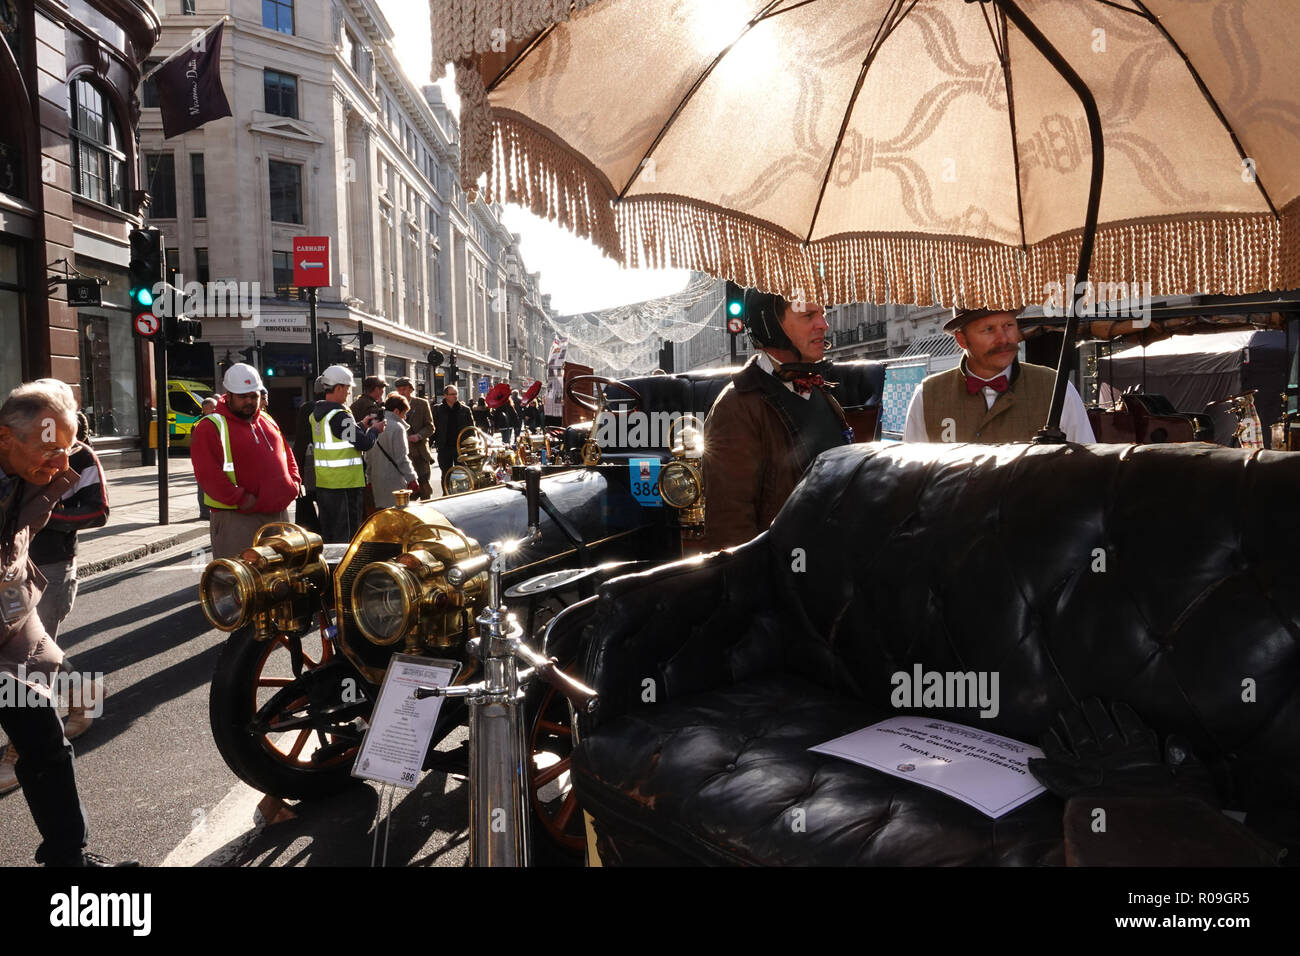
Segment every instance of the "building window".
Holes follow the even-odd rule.
[[[210,273],[208,255],[208,249],[205,247],[195,247],[196,280],[200,283],[206,285],[210,280]]]
[[[85,80],[77,79],[70,84],[70,106],[74,188],[77,194],[91,200],[121,209],[125,208],[125,157],[121,134],[110,103],[97,88]]]
[[[262,0],[262,8],[263,26],[270,29],[290,35],[294,34],[293,0]]]
[[[297,76],[266,69],[264,73],[264,102],[266,111],[281,116],[298,119]]]
[[[194,215],[196,219],[206,218],[206,193],[204,155],[200,153],[190,154]]]
[[[196,0],[182,0],[182,15],[195,15],[196,11],[195,8]]]
[[[174,157],[172,153],[146,155],[147,190],[150,194],[151,200],[149,215],[151,219],[176,219],[176,191]]]
[[[0,341],[6,342],[6,347],[0,350],[0,392],[6,394],[23,381],[22,355],[24,304],[20,251],[18,245],[0,240]]]
[[[159,102],[155,78],[151,76],[147,79],[143,80],[141,86],[141,107],[146,108],[159,108]],[[162,61],[157,59],[146,60],[142,71],[147,74],[159,66]]]
[[[268,167],[270,187],[271,221],[298,224],[303,224],[301,185],[302,166],[270,160]]]
[[[274,251],[273,256],[273,284],[276,298],[283,299],[297,298],[301,300],[307,297],[306,289],[297,288],[293,284],[293,272],[292,251]]]

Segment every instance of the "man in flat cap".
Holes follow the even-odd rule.
[[[1019,362],[1017,355],[1022,338],[1015,311],[959,310],[943,328],[952,333],[965,354],[958,367],[926,377],[913,394],[904,429],[904,441],[978,443],[1031,441],[1046,424],[1057,372],[1051,368]],[[1069,442],[1088,443],[1096,441],[1084,405],[1074,385],[1068,382],[1060,426]]]

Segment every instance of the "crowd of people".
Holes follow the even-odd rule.
[[[249,546],[257,530],[267,522],[292,520],[321,534],[325,542],[349,543],[367,514],[393,504],[395,491],[407,490],[416,499],[434,498],[433,467],[435,456],[442,475],[458,462],[457,440],[464,429],[477,424],[470,408],[460,402],[457,386],[447,385],[437,406],[418,394],[411,378],[401,377],[391,385],[380,376],[365,376],[355,397],[356,381],[348,367],[329,366],[315,382],[314,398],[300,407],[292,447],[267,409],[267,393],[256,369],[239,362],[228,369],[223,379],[224,395],[214,400],[192,432],[191,457],[203,507],[210,515],[213,558],[233,557]],[[487,427],[509,441],[522,423],[541,428],[545,422],[539,402],[525,408],[514,395]]]

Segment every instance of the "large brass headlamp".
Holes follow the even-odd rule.
[[[290,630],[308,626],[315,611],[332,603],[329,571],[321,555],[323,544],[321,537],[292,524],[276,522],[265,525],[255,535],[252,546],[235,559],[220,559],[209,563],[200,580],[200,600],[203,613],[214,627],[230,632],[255,622],[259,624],[259,635],[269,636],[271,629]]]
[[[453,612],[464,603],[466,597],[472,599],[481,590],[482,582],[474,578],[463,590],[464,597],[446,582],[446,573],[449,563],[455,563],[456,555],[447,551],[446,546],[430,542],[423,546],[419,546],[393,560],[368,564],[358,575],[353,584],[351,595],[352,611],[358,627],[370,642],[383,646],[395,644],[414,631],[422,614],[437,616]],[[445,552],[440,556],[432,548]]]

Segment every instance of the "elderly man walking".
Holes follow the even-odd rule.
[[[51,690],[63,655],[46,630],[36,609],[46,583],[29,556],[30,539],[46,524],[50,513],[62,496],[77,485],[79,475],[69,467],[69,455],[75,447],[77,405],[71,389],[59,380],[43,379],[13,389],[0,408],[0,725],[19,754],[15,770],[42,841],[34,858],[46,866],[137,866],[136,860],[113,864],[85,850],[89,825],[76,788],[73,745],[66,739]]]
[[[410,405],[406,420],[409,455],[418,477],[418,493],[421,498],[432,498],[431,476],[432,468],[432,457],[429,446],[434,434],[434,426],[432,409],[428,400],[415,394],[414,382],[408,376],[396,380],[395,389]]]
[[[291,520],[287,508],[297,498],[301,481],[297,464],[273,419],[260,413],[261,381],[255,369],[241,362],[228,369],[223,382],[227,392],[218,403],[217,411],[199,421],[192,434],[191,459],[196,478],[211,512],[211,542],[214,559],[235,557],[251,545],[255,534],[265,523]]]

